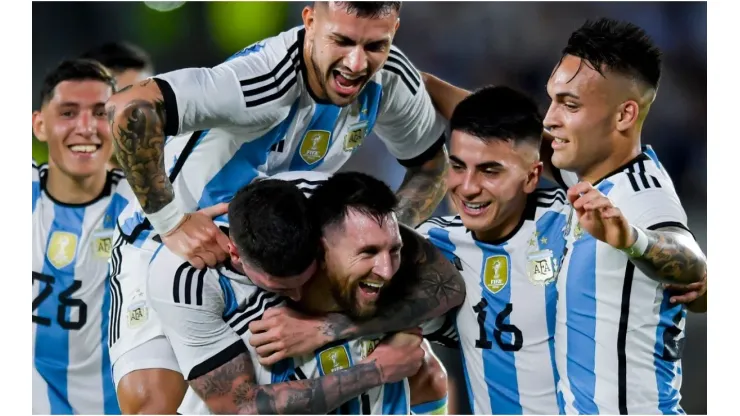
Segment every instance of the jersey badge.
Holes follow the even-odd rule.
[[[344,139],[344,151],[352,151],[361,145],[365,137],[366,137],[367,121],[363,121],[354,124],[349,127]]]
[[[50,238],[47,249],[47,257],[51,264],[58,269],[62,269],[72,263],[75,257],[78,240],[77,234],[61,231],[55,231]]]
[[[347,343],[337,346],[331,347],[322,351],[318,354],[319,366],[322,376],[338,371],[349,368],[351,365],[350,355],[348,350]]]
[[[369,356],[374,350],[380,341],[375,339],[364,339],[361,343],[361,359],[364,359],[363,360]]]
[[[507,285],[509,278],[509,266],[507,257],[503,255],[495,255],[497,256],[492,256],[486,259],[484,274],[484,283],[486,288],[494,294],[498,293]]]
[[[112,248],[112,239],[113,229],[103,229],[96,232],[93,236],[92,243],[92,249],[94,254],[98,257],[105,260],[109,259],[111,254]]]
[[[545,285],[554,281],[555,274],[554,270],[557,266],[554,262],[554,257],[552,251],[548,249],[527,253],[527,272],[530,282],[539,285]]]
[[[127,311],[127,323],[130,329],[136,328],[145,323],[148,319],[148,309],[144,295],[138,288],[134,293],[131,303]]]
[[[331,135],[331,132],[323,130],[309,130],[304,137],[300,149],[300,156],[307,164],[311,165],[323,159],[327,152]]]

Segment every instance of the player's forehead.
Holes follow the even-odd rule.
[[[524,150],[522,146],[516,146],[513,141],[494,138],[484,140],[466,132],[455,130],[451,133],[449,157],[451,161],[458,163],[462,162],[468,167],[473,168],[477,165],[491,165],[496,164],[508,166],[520,163],[523,159],[521,154]]]
[[[399,244],[401,240],[399,227],[395,214],[391,213],[379,218],[356,210],[350,209],[345,217],[343,226],[341,230],[341,240],[343,245],[355,247],[367,246],[384,247],[390,247]]]
[[[68,80],[58,83],[54,89],[54,93],[48,104],[58,106],[72,105],[84,106],[91,106],[104,105],[113,92],[111,86],[101,81],[93,80]]]
[[[603,75],[594,69],[591,63],[578,57],[571,55],[565,55],[561,61],[556,65],[547,84],[547,91],[551,98],[570,95],[580,98],[591,95],[601,93],[606,87],[606,80]]]
[[[391,40],[393,31],[398,18],[398,14],[394,12],[375,17],[359,17],[353,12],[348,12],[347,8],[336,2],[328,2],[328,4],[319,14],[319,20],[323,22],[326,30],[331,34],[339,35],[353,40],[359,43],[370,43],[385,40]]]

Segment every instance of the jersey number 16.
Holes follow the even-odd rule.
[[[502,311],[495,317],[495,328],[493,332],[494,338],[502,351],[518,351],[522,348],[523,342],[523,335],[520,329],[513,325],[504,323],[505,319],[510,315],[513,310],[513,305],[509,302]],[[486,309],[488,305],[486,298],[482,298],[480,302],[472,308],[477,315],[477,321],[479,325],[480,334],[475,346],[482,349],[492,349],[492,342],[488,339],[485,328],[485,322],[487,317],[487,313]],[[513,344],[506,343],[502,339],[502,333],[511,333]]]

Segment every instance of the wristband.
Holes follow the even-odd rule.
[[[647,236],[645,232],[638,227],[631,226],[637,234],[637,238],[634,244],[631,247],[620,249],[624,252],[630,257],[635,258],[639,258],[644,254],[647,249],[649,241]]]
[[[181,222],[185,216],[177,204],[176,199],[155,213],[145,215],[156,232],[161,235],[165,235],[177,227]]]

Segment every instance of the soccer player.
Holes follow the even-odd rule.
[[[447,180],[452,201],[459,215],[451,217],[434,217],[417,228],[454,263],[465,279],[467,297],[457,314],[456,321],[462,352],[464,372],[471,408],[475,414],[559,414],[556,388],[558,376],[554,363],[554,337],[557,294],[555,284],[565,247],[565,231],[571,225],[563,211],[565,200],[565,191],[536,189],[543,168],[539,158],[542,123],[536,104],[528,97],[507,87],[485,87],[468,96],[457,105],[451,117],[450,168]]]
[[[371,131],[376,132],[409,171],[399,191],[399,221],[414,225],[430,215],[445,193],[444,177],[447,165],[444,147],[444,121],[437,116],[416,69],[392,43],[399,21],[400,2],[319,2],[303,10],[304,25],[252,45],[215,68],[183,69],[154,77],[112,97],[107,105],[120,161],[138,201],[119,220],[121,236],[114,248],[112,287],[114,299],[111,312],[111,354],[119,398],[126,413],[173,412],[179,402],[176,393],[164,391],[183,382],[172,353],[159,326],[158,317],[146,307],[144,280],[157,238],[197,267],[215,264],[227,256],[228,238],[219,231],[210,217],[194,211],[227,201],[261,172],[268,174],[287,171],[334,172],[340,168]],[[419,288],[395,315],[385,315],[394,325],[417,324],[450,309],[450,297],[434,298],[431,293]],[[334,326],[352,332],[356,327]]]
[[[663,288],[663,283],[684,285],[706,281],[706,259],[687,227],[687,218],[670,178],[652,151],[641,147],[641,130],[657,92],[661,71],[661,53],[644,31],[633,24],[606,19],[587,22],[572,34],[547,84],[547,91],[552,100],[543,124],[554,138],[552,162],[554,167],[577,173],[580,182],[568,189],[568,197],[579,220],[568,237],[570,249],[557,284],[559,295],[556,332],[557,367],[561,377],[560,385],[567,413],[680,414],[681,356],[685,338],[684,331],[686,307],[670,301],[670,292]],[[697,311],[706,310],[705,293],[687,306]]]
[[[253,364],[257,352],[247,344],[251,334],[248,323],[257,319],[269,308],[283,303],[282,295],[290,298],[295,306],[308,313],[344,312],[356,318],[369,319],[387,305],[387,301],[405,290],[410,279],[421,278],[419,262],[428,262],[427,256],[439,256],[430,245],[407,229],[400,231],[393,212],[397,200],[390,189],[381,182],[363,174],[347,173],[336,175],[313,191],[312,210],[308,210],[300,192],[291,183],[274,180],[258,181],[238,193],[230,205],[231,264],[245,273],[247,277],[225,267],[198,271],[166,248],[158,252],[151,265],[148,296],[159,313],[191,387],[213,412],[266,414],[304,412],[321,414],[341,406],[340,413],[388,414],[409,414],[408,383],[403,379],[417,372],[424,354],[418,336],[396,335],[380,343],[377,336],[350,341],[334,342],[300,358],[284,360],[269,368]],[[191,394],[180,409],[184,413],[203,413],[205,409]],[[442,263],[443,267],[432,266],[437,273],[456,273],[452,265]],[[324,256],[317,263],[320,245]],[[219,389],[218,382],[230,387]]]
[[[45,77],[41,92],[41,108],[33,113],[33,132],[40,141],[47,143],[49,151],[49,163],[39,166],[33,163],[32,196],[33,257],[32,264],[32,310],[33,346],[32,408],[33,414],[120,414],[111,376],[107,344],[108,312],[110,300],[107,293],[108,260],[115,220],[126,202],[117,192],[117,186],[122,177],[120,171],[107,172],[106,164],[112,153],[112,141],[104,107],[115,88],[114,77],[97,62],[86,60],[63,61]]]
[[[108,42],[99,45],[87,51],[80,56],[81,59],[89,59],[97,61],[107,68],[115,77],[117,90],[133,84],[140,82],[149,77],[154,73],[154,67],[151,58],[144,50],[137,46],[127,42]],[[114,154],[109,163],[109,168],[120,168]]]

